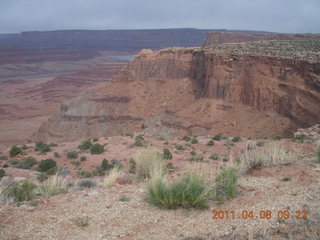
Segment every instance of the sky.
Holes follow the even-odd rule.
[[[24,31],[37,31],[71,29],[95,29],[99,30],[110,29],[148,29],[171,28],[182,28],[186,27],[204,29],[256,30],[289,33],[320,33],[320,0],[112,0],[0,0],[0,33],[14,33]]]

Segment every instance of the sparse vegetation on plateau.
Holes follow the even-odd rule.
[[[38,165],[38,170],[41,172],[45,172],[49,174],[55,174],[57,168],[56,161],[52,159],[44,159],[46,160],[41,160]]]
[[[189,135],[185,135],[183,138],[183,140],[187,142],[191,140],[191,137]]]
[[[34,151],[39,151],[41,153],[45,153],[51,151],[51,150],[48,144],[47,144],[42,141],[37,141],[39,142],[36,142],[35,146]]]
[[[74,159],[78,158],[78,153],[74,151],[71,151],[67,153],[67,158],[70,159]]]
[[[89,139],[82,141],[80,145],[77,147],[81,150],[86,150],[91,148],[92,144],[91,140]]]
[[[222,134],[218,134],[212,137],[212,139],[216,141],[218,141],[222,140],[223,136]]]
[[[214,141],[213,140],[209,140],[207,143],[207,146],[213,146],[214,145]]]
[[[98,143],[97,143],[93,145],[92,145],[90,149],[91,154],[102,154],[104,151],[104,146]]]

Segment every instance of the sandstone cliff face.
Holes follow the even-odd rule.
[[[320,34],[283,34],[261,33],[239,33],[219,32],[213,32],[209,33],[203,45],[204,46],[206,47],[218,44],[231,43],[238,43],[254,41],[275,40],[297,40],[315,38],[320,38]]]
[[[51,118],[40,129],[36,136],[38,138],[54,140],[65,139],[74,139],[83,137],[114,135],[141,130],[151,133],[166,133],[195,134],[212,134],[223,133],[227,135],[262,136],[288,135],[301,126],[309,126],[320,121],[320,91],[319,87],[320,79],[320,63],[258,56],[219,54],[197,48],[173,48],[158,51],[144,50],[131,62],[113,77],[113,81],[104,83],[88,95],[79,97],[62,105],[61,112]]]

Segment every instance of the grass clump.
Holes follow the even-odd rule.
[[[5,170],[4,169],[0,169],[0,179],[2,179],[5,175]]]
[[[68,189],[67,188],[67,183],[65,179],[65,178],[62,177],[57,175],[53,175],[55,176],[52,176],[48,179],[43,182],[44,183],[39,186],[38,187],[39,191],[42,196],[47,197],[63,193],[67,193]]]
[[[14,157],[20,154],[22,154],[22,149],[18,147],[15,145],[13,145],[10,149],[9,153],[10,157]]]
[[[209,158],[212,160],[219,160],[219,155],[216,153],[212,153]]]
[[[51,151],[50,146],[42,141],[37,141],[39,142],[36,142],[35,146],[34,151],[39,151],[41,153],[46,153],[50,151]]]
[[[208,201],[211,196],[211,191],[209,187],[205,184],[203,177],[196,173],[187,173],[181,180],[169,183],[165,180],[165,177],[160,174],[154,174],[151,179],[147,186],[147,198],[150,203],[156,206],[164,208],[173,209],[181,207],[186,208],[208,208]]]
[[[180,151],[185,150],[185,147],[181,145],[177,144],[176,146],[175,144],[175,148]]]
[[[215,178],[215,199],[218,201],[222,201],[226,199],[230,199],[236,197],[238,192],[238,174],[237,170],[233,167],[229,166],[224,166],[220,171]]]
[[[92,144],[91,140],[89,139],[82,141],[80,145],[77,147],[81,150],[87,150],[91,148]]]
[[[167,159],[168,160],[172,159],[172,155],[169,149],[168,148],[164,148],[163,151],[163,159]]]
[[[105,177],[103,184],[103,187],[108,187],[112,186],[115,182],[117,178],[118,178],[122,175],[122,171],[120,170],[118,166],[116,166],[110,171],[109,170],[109,174]]]
[[[30,169],[31,167],[37,163],[36,159],[30,156],[27,157],[23,159],[23,160],[19,162],[18,168],[26,169]]]
[[[97,143],[93,145],[92,145],[90,149],[91,154],[102,154],[104,151],[104,146],[98,143]]]
[[[78,153],[74,151],[71,151],[67,153],[67,158],[70,159],[77,159],[78,157]]]
[[[197,137],[193,137],[191,141],[191,144],[197,144],[198,142],[198,141]]]
[[[234,137],[232,138],[232,142],[237,142],[241,141],[241,137],[239,136]]]
[[[147,149],[137,152],[137,153],[134,158],[136,163],[136,178],[140,180],[142,180],[147,179],[151,177],[151,173],[156,169],[161,169],[163,172],[164,167],[161,154],[158,152],[153,150]]]
[[[214,145],[214,141],[213,140],[209,140],[207,143],[207,146],[213,146]]]
[[[36,187],[34,183],[27,180],[19,182],[15,181],[10,181],[2,183],[1,182],[0,189],[0,201],[4,202],[8,202],[17,201],[15,202],[29,201],[33,199],[36,195],[35,191]]]
[[[143,147],[145,145],[145,141],[143,135],[139,135],[135,137],[135,141],[134,146],[141,147]]]
[[[81,156],[80,159],[80,161],[86,161],[87,159],[87,157],[85,156]]]
[[[131,158],[129,161],[129,173],[131,173],[135,174],[136,172],[136,164],[135,160]]]
[[[292,178],[287,176],[287,177],[282,178],[282,181],[288,182],[289,180],[290,182]]]

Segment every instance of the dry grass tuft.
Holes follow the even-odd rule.
[[[103,187],[110,187],[115,184],[116,179],[122,175],[122,171],[120,170],[118,166],[115,166],[110,172],[109,170],[109,174],[104,178]]]
[[[42,185],[38,185],[38,188],[41,195],[45,197],[49,197],[50,196],[68,192],[68,189],[66,179],[56,174],[57,175],[52,176],[41,184]]]

